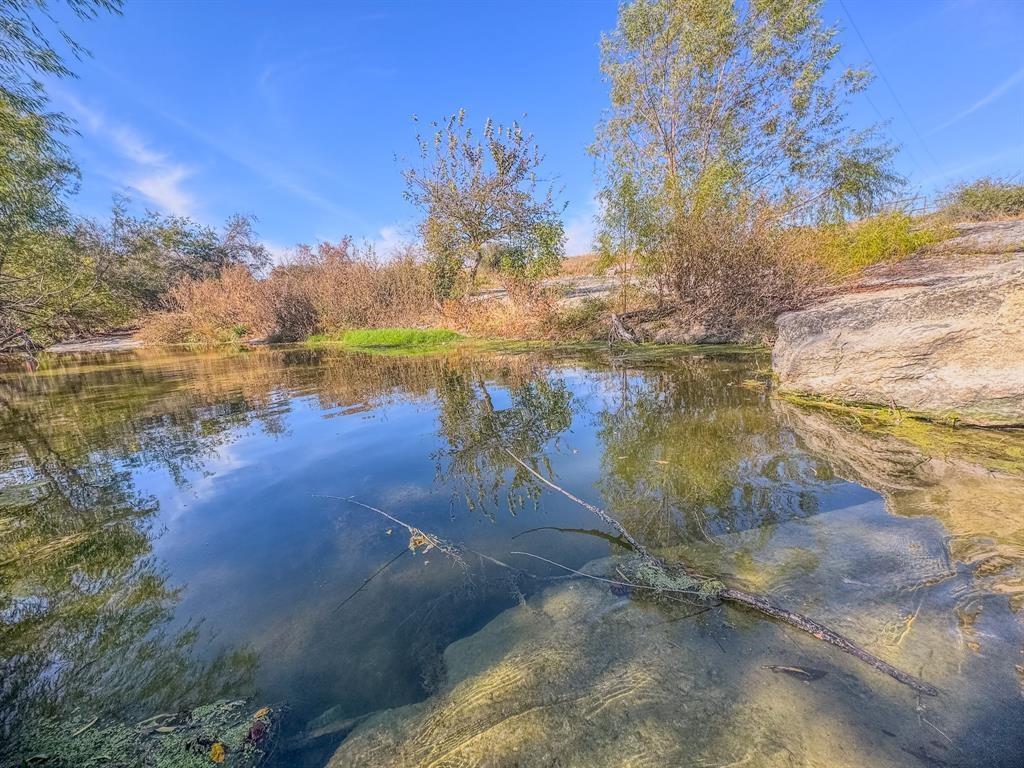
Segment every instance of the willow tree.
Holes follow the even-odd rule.
[[[779,206],[783,213],[812,208],[823,218],[866,213],[900,181],[889,165],[895,150],[880,138],[876,127],[856,130],[846,121],[848,99],[868,83],[867,72],[850,69],[836,71],[839,48],[836,29],[821,21],[821,0],[637,0],[621,7],[617,28],[602,40],[602,70],[611,87],[611,108],[600,126],[596,150],[605,158],[611,180],[629,172],[657,193],[670,212],[694,213],[729,206],[741,197],[758,198]]]
[[[506,128],[487,119],[479,139],[467,125],[464,109],[443,121],[430,123],[431,136],[418,135],[419,163],[403,170],[406,199],[421,209],[425,217],[420,228],[430,257],[440,297],[448,296],[465,276],[472,282],[487,253],[495,253],[497,264],[506,263],[522,274],[535,276],[556,268],[564,249],[564,237],[552,186],[544,186],[538,174],[544,159],[532,135],[526,134],[517,122]]]
[[[805,301],[803,266],[780,259],[780,223],[834,221],[871,212],[902,183],[890,166],[895,149],[883,140],[876,126],[858,129],[848,123],[846,111],[850,98],[869,82],[865,71],[836,68],[839,52],[835,28],[821,21],[821,0],[636,0],[621,7],[616,29],[602,39],[602,70],[610,86],[611,105],[600,125],[593,150],[602,158],[605,176],[603,228],[612,241],[628,245],[640,238],[621,237],[622,212],[642,199],[653,214],[658,237],[650,237],[648,219],[643,219],[642,239],[658,244],[645,258],[674,290],[676,302],[694,324],[713,329],[715,338],[737,338],[741,328],[767,334],[774,316]]]
[[[11,0],[0,4],[0,353],[29,336],[46,341],[66,329],[72,316],[82,319],[111,310],[109,297],[97,292],[97,265],[83,254],[81,246],[70,230],[71,219],[66,208],[66,198],[74,191],[78,172],[61,139],[71,130],[66,116],[48,110],[42,79],[72,76],[66,57],[80,57],[85,51],[53,21],[52,5],[45,0]],[[67,7],[77,16],[86,20],[104,12],[119,12],[120,0],[68,0]],[[61,39],[63,51],[54,45],[54,39]]]

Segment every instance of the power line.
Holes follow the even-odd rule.
[[[901,101],[882,70],[845,4],[844,0],[838,1],[850,23],[852,28],[862,44],[879,76],[897,105],[904,118],[938,172],[942,173],[942,169],[929,147],[909,116]]]
[[[887,118],[877,106],[866,89],[862,94],[880,121],[879,125],[887,125],[891,122],[891,118]],[[905,151],[915,169],[922,175],[924,175],[924,170],[916,155],[908,145],[898,147]],[[853,69],[839,54],[839,59],[842,65],[848,70]]]

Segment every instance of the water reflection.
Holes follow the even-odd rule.
[[[75,713],[127,719],[229,696],[288,702],[290,712],[279,754],[280,765],[322,765],[353,726],[357,745],[380,733],[360,719],[377,710],[428,700],[419,713],[459,711],[523,667],[520,652],[561,636],[576,662],[536,659],[552,686],[528,675],[493,700],[510,712],[539,697],[576,697],[598,708],[622,683],[653,675],[644,695],[665,703],[659,679],[682,675],[688,697],[706,697],[705,708],[642,707],[656,765],[673,755],[713,763],[742,758],[728,729],[751,728],[752,743],[789,765],[772,744],[807,707],[794,692],[776,700],[779,676],[763,667],[797,662],[833,671],[809,699],[852,723],[842,738],[856,758],[970,766],[960,755],[921,742],[903,718],[902,692],[777,627],[721,610],[691,622],[628,605],[607,592],[563,592],[583,587],[550,580],[563,572],[509,554],[523,549],[575,568],[624,551],[589,513],[546,491],[503,451],[507,445],[537,469],[612,513],[649,547],[742,585],[774,593],[855,637],[876,652],[957,690],[956,706],[994,710],[987,758],[997,762],[1013,742],[999,729],[1021,710],[1017,683],[1021,630],[1016,613],[1024,599],[1024,479],[1013,465],[1020,438],[924,443],[783,403],[748,382],[758,361],[742,357],[671,356],[639,362],[592,354],[498,353],[398,358],[301,349],[265,349],[243,354],[154,354],[50,360],[37,374],[0,376],[0,717],[8,735],[34,719]],[[372,512],[313,495],[355,496],[435,533],[522,569],[503,569],[482,558],[455,569],[437,553],[402,555],[407,542]],[[568,729],[580,737],[563,743],[599,764],[621,765],[626,754],[580,723],[584,711],[571,708],[533,732],[510,721],[509,743],[525,750]],[[982,726],[944,710],[927,715],[954,738],[976,739]],[[388,721],[395,750],[414,766],[407,712]],[[817,730],[796,751],[798,764],[822,764],[829,742]],[[899,734],[901,747],[876,753],[860,748],[883,728]],[[700,750],[673,752],[682,721],[703,733]],[[656,659],[653,637],[685,649],[685,661]],[[609,619],[565,614],[541,627],[541,613],[576,606]],[[460,721],[446,716],[429,725],[441,744]],[[608,727],[628,716],[610,705]],[[878,708],[878,716],[851,715],[857,707]]]
[[[606,504],[626,526],[654,546],[670,546],[756,527],[797,516],[811,516],[821,510],[821,495],[833,478],[829,463],[796,449],[794,433],[774,420],[763,389],[744,387],[747,366],[706,359],[689,359],[641,378],[622,373],[618,403],[598,413],[603,451],[600,490]]]
[[[540,489],[534,478],[508,455],[507,448],[535,463],[547,444],[554,442],[572,425],[573,396],[564,381],[548,378],[533,367],[514,371],[507,364],[499,371],[504,402],[497,405],[487,382],[477,369],[469,373],[448,368],[438,380],[437,391],[440,432],[447,446],[437,454],[440,480],[457,484],[467,510],[479,510],[492,517],[499,504],[498,492],[504,491],[503,506],[513,513],[530,500],[537,501]]]
[[[4,488],[0,500],[0,727],[11,744],[38,718],[67,716],[73,712],[119,717],[245,689],[257,660],[242,650],[221,655],[205,664],[191,658],[198,627],[170,632],[164,628],[180,595],[150,553],[155,501],[135,488],[128,466],[145,453],[177,470],[185,454],[166,451],[167,425],[153,431],[138,412],[139,401],[127,401],[123,410],[94,409],[82,398],[79,378],[5,381],[0,386],[0,426],[3,436],[0,470]],[[201,440],[192,420],[180,420],[190,428],[180,441],[189,452],[215,436],[211,430]],[[159,433],[155,444],[145,436]]]

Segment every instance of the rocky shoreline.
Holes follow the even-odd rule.
[[[850,403],[875,405],[945,422],[979,426],[1024,426],[1024,221],[966,225],[960,236],[900,262],[870,269],[838,294],[817,306],[781,315],[771,361],[782,391]]]

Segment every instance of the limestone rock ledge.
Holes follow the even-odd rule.
[[[985,256],[935,255],[869,273],[843,293],[819,305],[780,316],[772,360],[782,391],[903,409],[933,418],[980,426],[1024,426],[1024,252]]]

